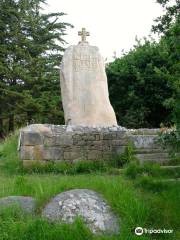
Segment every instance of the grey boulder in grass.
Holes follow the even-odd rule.
[[[9,207],[16,206],[21,208],[23,212],[28,213],[33,213],[35,212],[36,202],[34,198],[27,196],[9,196],[7,197],[1,198],[0,201],[0,209],[5,207]]]
[[[75,189],[69,191],[63,192],[59,194],[50,201],[45,207],[42,213],[43,217],[47,218],[50,222],[58,222],[60,221],[68,223],[72,223],[76,217],[81,217],[93,233],[101,233],[118,234],[120,229],[119,228],[118,219],[112,212],[108,204],[102,199],[101,195],[91,190],[85,189]]]

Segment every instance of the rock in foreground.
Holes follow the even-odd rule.
[[[71,190],[59,194],[50,201],[47,205],[43,211],[42,215],[52,222],[61,221],[68,223],[72,223],[77,216],[81,217],[93,233],[97,233],[104,232],[111,234],[117,234],[119,231],[119,227],[117,217],[112,213],[110,208],[107,203],[103,200],[101,196],[95,192],[91,190],[85,189],[74,189],[76,190]]]
[[[16,206],[21,208],[23,212],[28,213],[34,213],[35,211],[35,207],[36,203],[34,198],[30,197],[20,196],[10,196],[2,198],[0,200],[0,207],[7,207]]]

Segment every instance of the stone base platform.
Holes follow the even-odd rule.
[[[119,126],[95,128],[91,127],[73,126],[38,124],[33,124],[21,129],[18,148],[20,153],[20,157],[23,162],[24,166],[30,165],[37,161],[44,163],[51,161],[59,162],[64,161],[68,161],[72,162],[82,160],[105,160],[114,155],[122,154],[130,142],[135,146],[135,151],[136,155],[140,161],[154,161],[162,163],[168,160],[168,153],[159,147],[156,140],[159,129],[145,129],[129,130]]]

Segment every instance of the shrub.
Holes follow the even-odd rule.
[[[172,129],[174,130],[162,129],[160,133],[159,132],[158,140],[157,140],[162,147],[169,150],[169,153],[172,160],[174,164],[180,163],[180,131],[178,130]]]
[[[134,153],[134,148],[132,144],[130,143],[129,142],[128,146],[125,147],[124,153],[123,153],[119,155],[114,155],[108,162],[109,165],[113,167],[118,168],[122,167],[127,164],[133,161],[137,160]]]

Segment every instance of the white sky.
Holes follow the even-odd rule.
[[[67,16],[62,17],[61,21],[70,23],[75,26],[73,29],[69,29],[65,38],[69,45],[73,45],[77,44],[80,38],[76,33],[84,26],[91,34],[87,41],[92,45],[98,46],[104,58],[112,59],[113,53],[115,50],[118,57],[121,55],[122,50],[127,51],[134,46],[136,36],[139,38],[148,37],[154,19],[162,14],[162,9],[159,4],[157,4],[155,0],[48,0],[44,10],[47,12],[62,12],[67,13]]]

